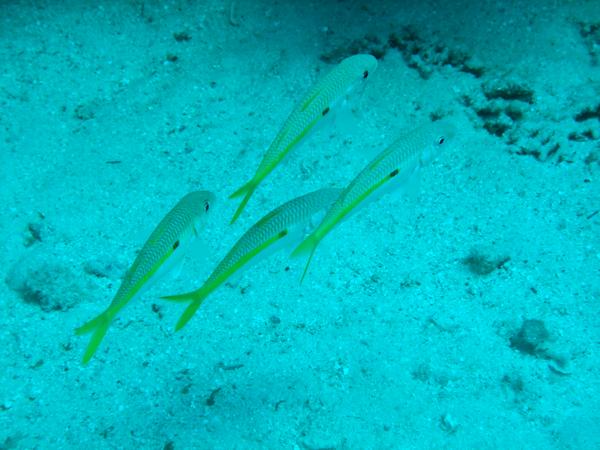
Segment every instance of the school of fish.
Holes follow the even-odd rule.
[[[225,255],[200,287],[191,292],[161,297],[167,300],[183,303],[187,305],[175,327],[178,331],[187,324],[207,297],[233,276],[243,270],[260,255],[264,255],[283,246],[296,246],[291,257],[308,256],[300,282],[305,277],[317,246],[341,222],[358,207],[381,194],[388,188],[395,189],[400,186],[441,150],[455,134],[454,127],[448,120],[427,123],[404,132],[360,171],[344,188],[324,188],[289,200],[265,215],[245,232]],[[96,352],[117,314],[133,299],[138,297],[161,277],[182,261],[192,243],[201,237],[207,217],[215,201],[215,195],[207,191],[195,191],[184,196],[166,215],[155,228],[126,273],[118,290],[108,307],[100,314],[75,330],[76,335],[92,334],[82,360],[86,365]],[[303,140],[365,82],[377,68],[377,58],[367,54],[357,54],[344,59],[310,89],[298,102],[267,149],[253,176],[228,198],[242,198],[231,220],[231,225],[238,219],[255,191],[263,181],[281,162]],[[321,213],[321,222],[310,230],[311,222]]]

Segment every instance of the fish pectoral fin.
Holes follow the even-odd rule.
[[[82,359],[82,364],[87,364],[91,359],[97,350],[101,342],[107,331],[109,326],[112,321],[113,317],[108,310],[91,320],[75,330],[76,335],[82,335],[92,333],[92,335]]]

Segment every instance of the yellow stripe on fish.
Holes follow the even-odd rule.
[[[242,212],[255,190],[262,181],[303,138],[308,135],[318,122],[330,113],[331,109],[336,107],[340,99],[360,83],[364,82],[377,67],[377,59],[369,54],[359,54],[344,59],[313,87],[299,103],[286,120],[276,137],[267,150],[252,179],[236,191],[230,195],[230,199],[241,197],[243,198],[230,223],[235,222]]]
[[[77,335],[92,333],[91,339],[82,358],[85,365],[93,356],[106,333],[110,324],[120,310],[138,294],[171,268],[176,261],[182,258],[185,248],[193,239],[197,237],[215,198],[211,192],[203,191],[195,191],[184,196],[162,220],[151,234],[125,275],[121,285],[110,305],[104,312],[75,330]]]
[[[386,149],[375,158],[357,175],[341,193],[339,197],[332,205],[319,225],[292,253],[292,257],[308,255],[308,260],[302,278],[306,275],[310,262],[319,243],[337,224],[360,204],[394,179],[403,181],[417,170],[425,162],[431,159],[447,142],[454,134],[454,127],[447,122],[443,121],[425,125],[411,132],[402,134]]]
[[[270,248],[290,234],[292,227],[302,225],[320,211],[327,209],[340,193],[340,189],[326,188],[293,199],[276,208],[261,219],[242,236],[230,250],[201,287],[196,290],[185,294],[163,297],[166,300],[191,302],[181,316],[176,325],[177,331],[187,324],[205,299],[209,295],[259,254]]]

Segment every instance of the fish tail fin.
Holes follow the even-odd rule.
[[[239,189],[229,196],[230,199],[234,199],[243,196],[242,200],[230,222],[231,225],[238,219],[249,200],[258,185],[258,183],[253,179],[244,185]]]
[[[202,289],[184,294],[169,296],[165,296],[160,298],[170,301],[179,302],[188,302],[189,304],[180,317],[175,326],[175,331],[178,331],[186,325],[201,305],[208,294]]]
[[[75,330],[75,335],[84,335],[89,333],[93,333],[91,337],[82,359],[82,364],[87,364],[91,359],[97,350],[108,329],[108,328],[114,317],[109,310],[107,310]]]
[[[300,281],[302,283],[308,271],[308,269],[317,247],[320,242],[319,238],[313,234],[307,237],[303,242],[298,245],[291,255],[293,257],[298,257],[308,255],[308,259]]]

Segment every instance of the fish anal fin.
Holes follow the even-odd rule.
[[[302,275],[300,281],[302,283],[308,271],[308,269],[320,240],[315,236],[311,235],[304,240],[291,254],[292,257],[299,257],[309,255]]]

